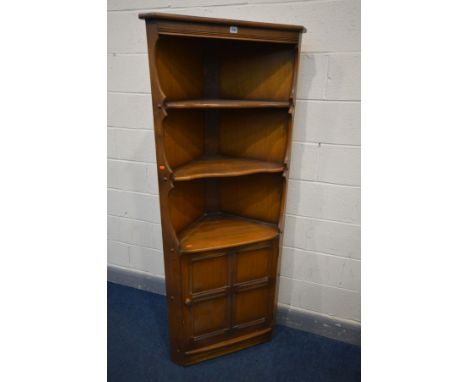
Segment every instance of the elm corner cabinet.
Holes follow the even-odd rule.
[[[139,14],[146,23],[155,135],[160,204],[164,253],[166,287],[172,360],[181,365],[188,365],[235,351],[270,340],[275,317],[278,261],[283,225],[301,35],[306,30],[300,26],[153,13]]]

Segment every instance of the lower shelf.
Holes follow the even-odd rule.
[[[274,225],[259,222],[230,215],[207,215],[182,232],[179,238],[182,253],[192,253],[210,251],[224,248],[235,247],[273,239],[279,235],[278,228]]]

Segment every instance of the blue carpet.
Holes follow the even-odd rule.
[[[216,381],[228,382],[299,381],[326,382],[360,381],[360,347],[347,344],[304,332],[278,325],[275,329],[272,342],[255,346],[245,350],[187,367],[180,367],[169,360],[169,343],[166,312],[165,297],[114,284],[108,282],[108,378],[109,382],[201,381],[205,382]]]

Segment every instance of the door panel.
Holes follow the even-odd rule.
[[[227,292],[229,284],[229,257],[227,253],[217,252],[215,253],[203,253],[195,255],[182,255],[182,262],[184,313],[185,328],[188,347],[196,346],[219,340],[221,336],[230,329],[230,298]]]
[[[216,298],[193,303],[192,309],[193,331],[193,337],[196,337],[205,334],[205,335],[210,333],[217,332],[222,329],[227,330],[229,329],[229,311],[228,300],[226,296],[222,296]]]
[[[236,256],[236,267],[235,278],[236,282],[245,282],[266,277],[270,275],[270,266],[272,254],[271,248],[261,248],[261,249],[239,252]]]
[[[237,252],[235,256],[234,287],[234,291],[232,309],[232,321],[233,329],[243,329],[248,327],[268,324],[271,322],[270,315],[272,304],[271,296],[274,295],[273,284],[275,277],[273,264],[276,259],[275,255],[276,251],[272,242],[267,242],[250,248],[246,248]]]
[[[205,291],[227,286],[228,284],[228,262],[227,255],[223,254],[222,255],[205,259],[199,258],[195,261],[192,261],[191,278],[191,292],[193,293]]]
[[[266,322],[268,314],[269,294],[269,287],[262,287],[256,289],[238,292],[235,297],[234,310],[234,325],[239,325],[244,326],[243,324],[251,323],[254,324]]]

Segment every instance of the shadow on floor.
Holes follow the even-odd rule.
[[[360,347],[347,344],[312,334],[278,325],[275,329],[272,341],[235,353],[188,367],[180,367],[169,360],[169,343],[166,312],[165,297],[108,282],[108,380],[112,382],[199,381],[208,382],[215,381],[228,382],[299,381],[326,382],[360,381]]]

